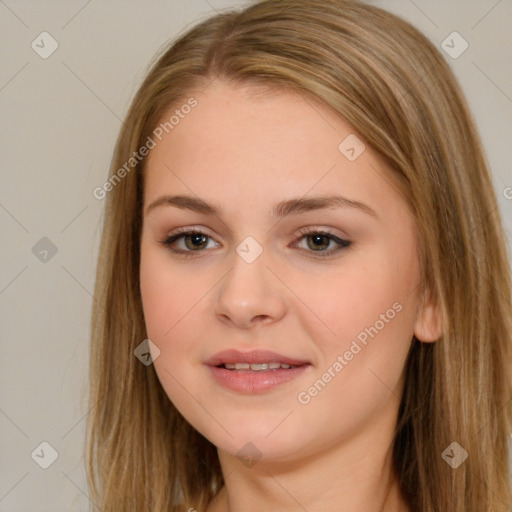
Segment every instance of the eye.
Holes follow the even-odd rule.
[[[170,251],[186,258],[194,256],[193,252],[204,252],[201,250],[207,248],[208,240],[212,238],[201,230],[183,228],[159,242]],[[352,242],[338,237],[326,230],[308,229],[300,231],[301,236],[298,241],[306,240],[307,252],[318,253],[313,257],[328,257],[350,246]],[[177,249],[173,247],[181,238],[185,244],[185,249],[181,248]],[[328,250],[323,250],[332,243],[338,244]],[[296,245],[297,241],[293,243]],[[307,249],[313,249],[308,251]]]
[[[166,247],[173,253],[186,257],[191,257],[193,252],[199,252],[207,246],[207,239],[212,237],[199,230],[185,228],[170,235],[159,243]],[[186,249],[177,249],[172,246],[180,239],[184,240]]]
[[[338,237],[327,230],[311,229],[300,230],[301,236],[299,240],[305,239],[307,248],[313,248],[313,250],[308,252],[318,253],[313,256],[315,257],[327,257],[339,252],[349,247],[352,243],[352,242]],[[329,246],[332,241],[336,245],[328,250],[316,250],[318,249],[322,249]]]

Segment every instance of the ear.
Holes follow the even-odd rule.
[[[419,307],[414,331],[414,335],[419,341],[426,342],[435,342],[443,335],[443,314],[438,302],[434,300],[431,293],[424,292],[423,299]]]

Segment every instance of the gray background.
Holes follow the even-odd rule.
[[[83,466],[83,447],[85,430],[89,323],[103,203],[93,197],[92,190],[104,183],[118,130],[131,98],[142,79],[151,57],[164,43],[216,10],[245,3],[234,0],[155,1],[86,1],[48,2],[0,0],[0,123],[1,157],[0,221],[3,241],[0,280],[1,349],[0,370],[0,511],[87,511],[90,505]],[[413,0],[374,0],[376,4],[405,17],[439,45],[454,31],[458,31],[470,46],[457,60],[447,56],[466,92],[486,147],[510,245],[512,230],[512,189],[506,189],[512,186],[510,140],[512,129],[512,2],[508,0]],[[44,60],[30,46],[43,30],[49,32],[59,45],[53,54]],[[48,469],[42,469],[30,455],[45,440],[58,451],[58,457]],[[50,454],[37,449],[40,461]]]

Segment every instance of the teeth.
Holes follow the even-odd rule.
[[[265,363],[259,363],[257,364],[250,364],[250,369],[254,371],[258,371],[267,370],[269,369],[269,364]],[[234,367],[238,369],[238,364]]]
[[[279,369],[288,369],[296,367],[294,366],[283,363],[255,363],[251,364],[247,363],[225,363],[224,366],[226,369],[233,370],[242,370],[263,371]]]

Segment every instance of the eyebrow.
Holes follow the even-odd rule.
[[[338,194],[303,198],[293,198],[278,203],[274,205],[272,213],[273,217],[280,218],[292,214],[298,214],[321,209],[332,208],[355,208],[377,219],[379,218],[376,212],[372,208],[365,204],[355,200],[350,199]],[[159,206],[173,206],[182,209],[190,210],[198,213],[217,216],[221,215],[222,211],[219,207],[208,203],[202,199],[190,196],[180,195],[165,195],[158,198],[146,207],[145,215]]]

